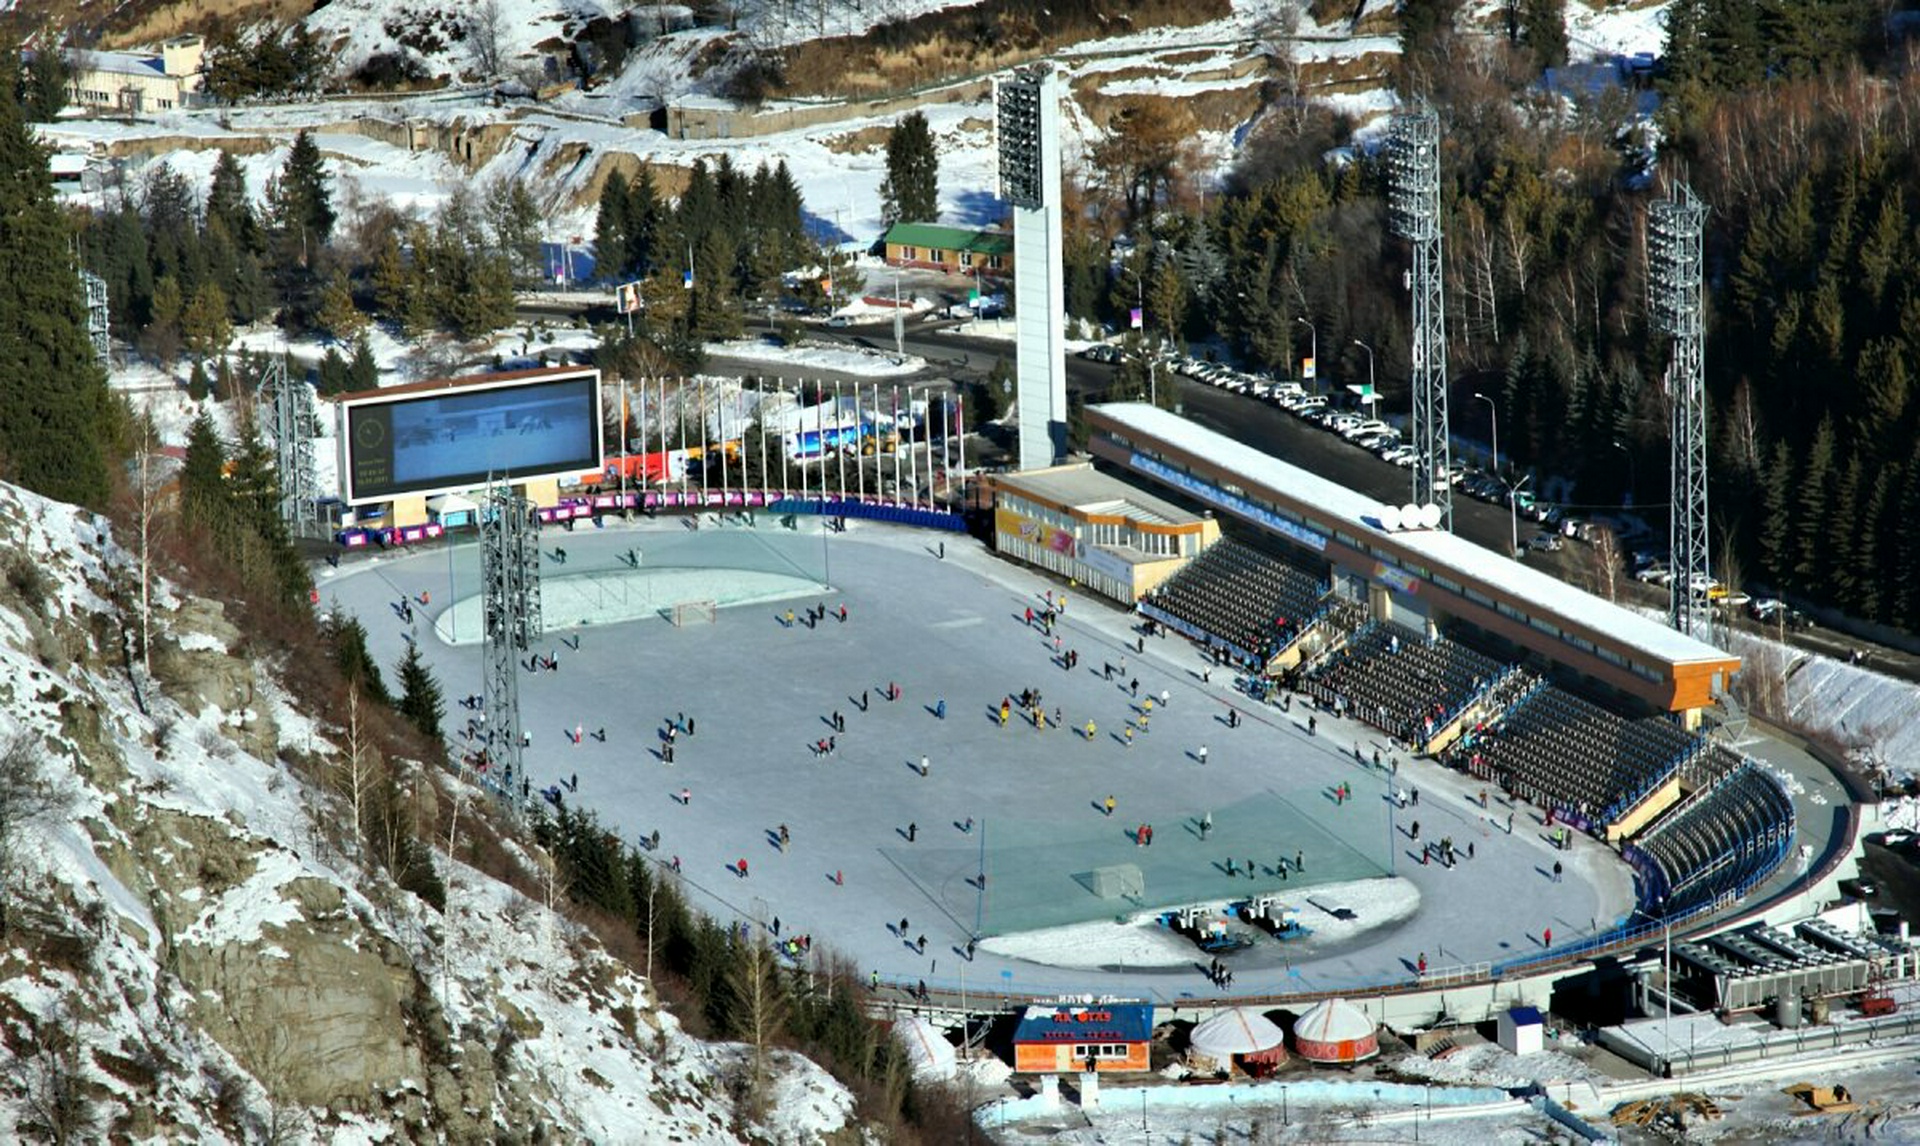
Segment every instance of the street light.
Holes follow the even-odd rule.
[[[1611,445],[1625,454],[1629,465],[1629,487],[1626,500],[1629,507],[1634,503],[1637,485],[1635,459],[1633,453],[1628,447],[1618,440],[1614,440]]]
[[[1314,377],[1310,380],[1314,382],[1315,393],[1319,392],[1319,383],[1317,345],[1317,328],[1311,320],[1304,316],[1296,316],[1294,320],[1296,324],[1303,324],[1309,327],[1311,340],[1309,357],[1313,364]]]
[[[1370,394],[1376,393],[1375,388],[1375,372],[1374,368],[1375,360],[1374,350],[1370,345],[1355,337],[1352,342],[1367,352],[1369,363],[1369,376],[1368,389]]]
[[[1517,486],[1507,482],[1502,478],[1502,484],[1506,489],[1510,512],[1510,555],[1517,560],[1520,552],[1517,537]],[[1488,403],[1490,410],[1494,473],[1498,476],[1500,471],[1497,431],[1497,405],[1491,397],[1476,391],[1472,398]]]

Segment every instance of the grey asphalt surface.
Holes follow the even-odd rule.
[[[1022,620],[1058,583],[996,559],[970,538],[946,537],[946,560],[934,557],[935,535],[857,521],[842,535],[784,532],[764,514],[759,529],[708,526],[695,535],[673,518],[546,534],[543,548],[566,547],[566,565],[542,562],[546,578],[641,576],[623,557],[638,546],[649,570],[719,559],[791,572],[793,599],[720,609],[716,623],[677,628],[656,616],[613,626],[562,627],[574,618],[550,617],[548,641],[561,670],[521,676],[523,723],[534,735],[528,765],[536,789],[578,774],[577,800],[630,842],[659,829],[658,861],[680,856],[688,896],[705,910],[803,932],[892,981],[955,990],[963,972],[973,991],[1122,992],[1164,1001],[1215,996],[1197,948],[1190,968],[1072,970],[962,951],[969,935],[1134,913],[1136,906],[1094,897],[1077,877],[1102,864],[1138,862],[1147,876],[1143,906],[1236,899],[1259,890],[1300,905],[1316,883],[1378,874],[1389,862],[1422,896],[1415,914],[1344,945],[1263,941],[1229,959],[1236,993],[1342,990],[1407,982],[1418,952],[1436,970],[1537,951],[1543,926],[1562,944],[1632,910],[1627,869],[1598,843],[1577,839],[1564,884],[1549,882],[1554,855],[1525,807],[1512,837],[1476,804],[1477,787],[1431,764],[1402,761],[1399,782],[1422,789],[1421,807],[1389,825],[1384,778],[1352,759],[1356,741],[1371,760],[1372,731],[1323,714],[1309,737],[1302,705],[1288,715],[1237,696],[1223,672],[1201,681],[1201,658],[1181,639],[1150,639],[1142,656],[1128,614],[1071,589],[1061,637],[1082,659],[1073,673],[1052,662],[1052,643]],[[439,640],[433,623],[455,600],[478,593],[477,549],[470,535],[451,548],[346,557],[339,570],[320,569],[322,598],[361,617],[382,666],[398,662],[406,628],[392,608],[401,593],[431,592],[431,608],[414,607],[421,648],[447,693],[451,743],[469,714],[453,702],[482,688],[479,646]],[[1124,654],[1144,696],[1171,693],[1130,748],[1113,735],[1135,713],[1126,689],[1100,672]],[[1067,730],[998,725],[999,700],[1032,686],[1064,714]],[[1424,835],[1476,843],[1477,858],[1454,867],[1421,866],[1404,829],[1417,815]],[[681,711],[696,722],[669,767],[658,757],[659,729]],[[850,620],[786,627],[784,609],[846,603]],[[813,752],[836,708],[847,720],[831,758]],[[1271,864],[1304,849],[1307,870],[1281,884]],[[1253,881],[1219,870],[1229,855],[1261,866]],[[1127,834],[1141,822],[1156,826],[1154,847],[1138,848]],[[1202,843],[1192,821],[1211,811],[1216,830]],[[1338,807],[1327,792],[1344,780],[1355,798]],[[1223,724],[1229,704],[1244,712],[1239,729]],[[882,698],[889,681],[904,689],[898,703]],[[989,882],[979,887],[983,839]],[[751,876],[729,871],[743,857]],[[1075,734],[1092,718],[1096,736]]]

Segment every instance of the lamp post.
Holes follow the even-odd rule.
[[[1611,445],[1620,451],[1626,456],[1629,468],[1629,486],[1626,501],[1627,506],[1633,506],[1637,484],[1635,459],[1633,452],[1619,440],[1614,440]]]
[[[1510,556],[1517,560],[1519,555],[1517,535],[1517,487],[1507,482],[1502,477],[1502,484],[1506,488],[1510,514]],[[1494,472],[1498,476],[1500,470],[1497,431],[1497,405],[1494,399],[1480,392],[1474,392],[1473,398],[1487,403],[1490,410],[1491,430]]]
[[[1375,393],[1375,358],[1374,349],[1367,343],[1355,337],[1351,342],[1366,351],[1369,363],[1368,382],[1369,393]]]
[[[1319,368],[1317,350],[1317,327],[1310,319],[1304,316],[1295,316],[1294,323],[1308,325],[1310,332],[1310,359],[1313,363],[1314,375],[1313,379],[1315,392],[1319,392]]]
[[[1476,400],[1487,402],[1490,408],[1492,459],[1491,464],[1496,477],[1500,474],[1497,427],[1497,406],[1493,398],[1479,392],[1475,392],[1472,396]]]

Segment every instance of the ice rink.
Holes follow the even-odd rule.
[[[1202,973],[1208,957],[1182,939],[1143,960],[1136,927],[1100,922],[1148,919],[1159,908],[1277,894],[1316,934],[1284,944],[1269,937],[1228,958],[1237,994],[1359,989],[1409,981],[1421,954],[1433,971],[1539,951],[1549,927],[1557,945],[1610,926],[1633,908],[1631,874],[1610,852],[1587,838],[1556,854],[1531,808],[1479,807],[1479,787],[1430,763],[1402,761],[1394,780],[1371,767],[1374,750],[1393,755],[1373,730],[1320,713],[1311,736],[1303,703],[1287,712],[1249,700],[1181,638],[1142,638],[1120,608],[996,558],[970,538],[932,534],[854,521],[844,534],[762,513],[754,526],[670,518],[542,531],[544,654],[560,667],[520,675],[532,789],[578,778],[577,803],[632,842],[659,830],[658,862],[678,856],[690,901],[716,914],[806,934],[893,982],[951,989],[1127,993],[1164,1001],[1220,994]],[[389,679],[412,631],[448,696],[448,742],[460,749],[469,712],[455,702],[482,689],[477,542],[467,533],[449,547],[350,556],[321,574],[322,600],[360,616]],[[1140,869],[1142,894],[1102,899],[1093,872],[1129,863]],[[1069,672],[1036,621],[1050,593],[1067,595],[1058,648],[1080,654]],[[1450,868],[1419,863],[1421,841],[1448,838],[1476,855]],[[676,627],[666,619],[676,602],[716,600],[717,621]],[[1015,709],[1002,727],[1001,700],[1038,689],[1047,728]],[[665,763],[661,731],[681,713],[694,724]],[[1393,807],[1394,785],[1418,791],[1418,806]],[[410,627],[395,609],[402,593],[416,598]],[[824,605],[830,615],[809,626],[805,610]]]

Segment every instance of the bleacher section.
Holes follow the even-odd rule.
[[[1332,707],[1338,697],[1347,712],[1402,742],[1422,746],[1511,670],[1510,666],[1443,636],[1432,641],[1396,625],[1376,623],[1364,625],[1307,676],[1306,691],[1324,706]]]
[[[1549,684],[1533,690],[1497,720],[1464,735],[1447,749],[1447,761],[1526,800],[1565,813],[1567,819],[1594,825],[1612,824],[1705,751],[1705,741],[1660,717],[1628,720]]]
[[[1231,649],[1240,660],[1264,665],[1287,648],[1325,613],[1328,578],[1306,571],[1277,554],[1231,538],[1222,538],[1140,602],[1142,614],[1171,622],[1176,629],[1191,630]]]
[[[1741,895],[1774,869],[1787,852],[1794,833],[1794,810],[1790,797],[1771,776],[1746,761],[1669,812],[1622,852],[1641,877],[1641,899],[1655,915],[1680,915],[1729,895]]]

